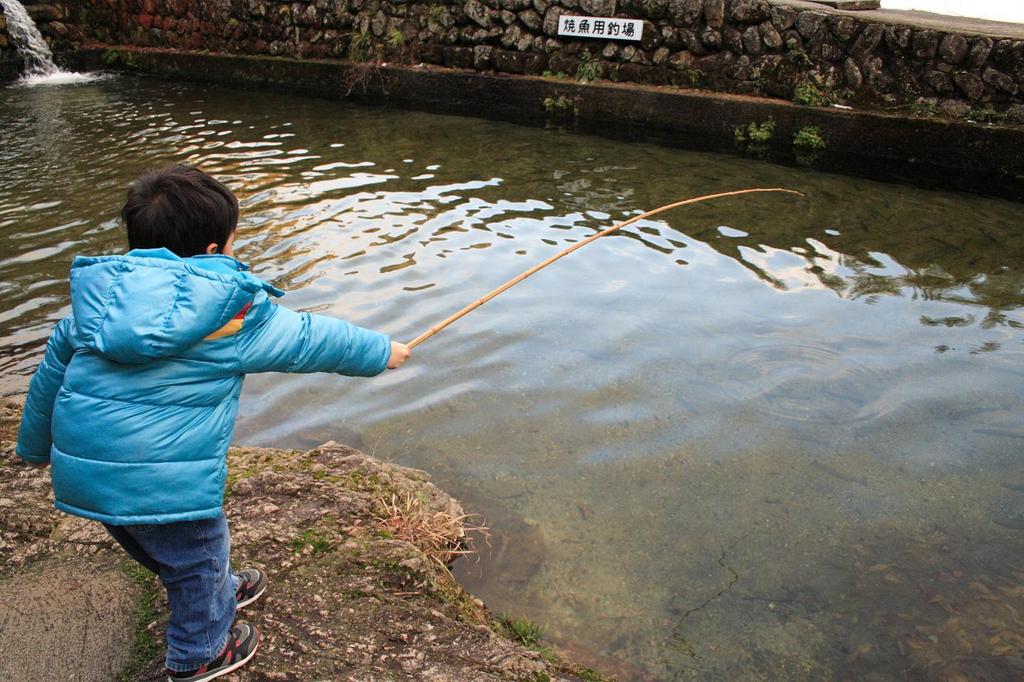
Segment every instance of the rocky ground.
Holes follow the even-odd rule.
[[[459,503],[429,482],[426,473],[381,462],[348,447],[328,443],[307,452],[235,447],[229,452],[230,477],[225,508],[233,529],[233,563],[260,566],[271,575],[267,594],[243,614],[265,634],[260,652],[235,680],[480,680],[601,680],[595,672],[560,662],[524,624],[504,625],[454,581],[444,564],[462,544],[465,517]],[[10,680],[161,680],[166,605],[159,584],[110,541],[100,525],[53,509],[48,470],[29,469],[12,452],[21,408],[11,402],[0,406],[0,635],[0,676]]]

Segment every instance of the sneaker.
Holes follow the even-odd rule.
[[[264,572],[257,568],[247,568],[236,574],[239,580],[239,585],[236,592],[237,608],[241,608],[246,606],[257,600],[264,592],[268,583],[268,578]]]
[[[254,627],[246,623],[238,623],[230,629],[227,642],[219,655],[212,661],[192,671],[175,672],[167,670],[167,682],[196,682],[214,679],[233,671],[245,664],[253,657],[260,641],[260,635]]]

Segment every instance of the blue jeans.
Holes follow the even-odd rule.
[[[104,524],[111,536],[139,563],[158,575],[166,591],[171,613],[167,629],[167,669],[177,672],[195,669],[217,657],[227,640],[228,632],[235,619],[237,580],[230,571],[230,536],[224,512],[215,518],[173,523],[117,526]]]

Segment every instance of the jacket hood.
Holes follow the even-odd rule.
[[[196,256],[184,259],[164,248],[134,250],[125,255],[74,258],[71,269],[71,303],[78,335],[86,347],[111,360],[126,364],[138,364],[180,353],[195,345],[226,324],[261,291],[280,297],[283,292],[249,274],[247,266],[231,257],[222,255]]]

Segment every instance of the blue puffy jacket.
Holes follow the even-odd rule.
[[[166,249],[134,250],[125,256],[77,257],[71,268],[72,314],[58,323],[29,389],[16,449],[18,456],[31,463],[50,462],[57,509],[113,524],[168,523],[216,516],[221,510],[227,467],[225,454],[231,441],[244,374],[255,372],[331,372],[368,377],[384,371],[390,354],[390,338],[330,317],[294,312],[269,300],[284,293],[245,272],[249,268],[230,257],[217,255],[182,259]]]

